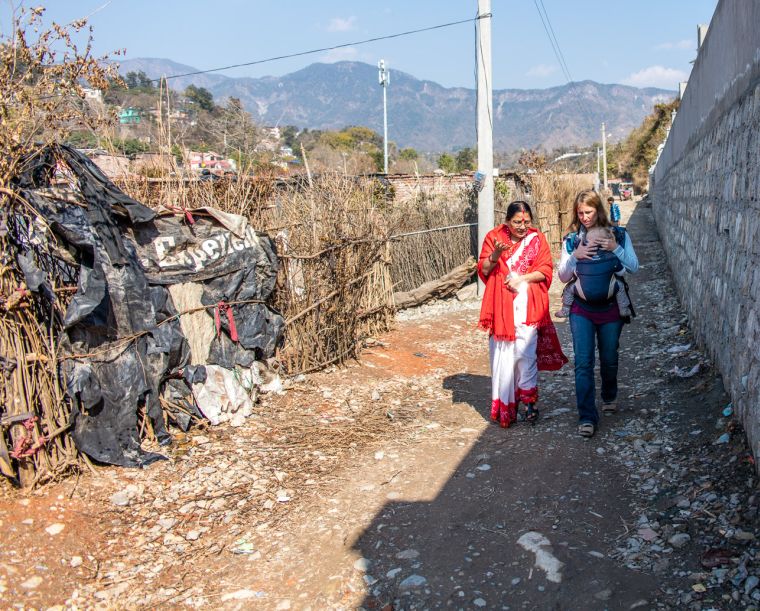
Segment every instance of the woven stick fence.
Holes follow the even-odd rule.
[[[391,261],[391,274],[395,291],[407,291],[415,289],[425,283],[443,276],[462,264],[471,256],[477,256],[477,214],[476,210],[477,194],[473,189],[459,189],[447,197],[422,195],[395,208],[394,213],[398,219],[397,228],[390,245]]]
[[[3,383],[0,387],[2,430],[0,434],[0,467],[4,475],[17,479],[22,486],[27,487],[55,479],[89,462],[80,456],[68,434],[70,410],[58,373],[57,350],[63,312],[60,303],[68,301],[67,296],[73,293],[70,276],[65,275],[66,266],[55,262],[47,251],[47,243],[33,239],[34,221],[20,205],[9,216],[9,233],[0,242],[5,260],[0,268],[0,362],[3,374]],[[39,294],[29,291],[15,263],[17,245],[22,242],[30,248],[36,265],[49,273],[49,277],[54,279],[52,288],[58,299],[54,302]]]
[[[281,277],[283,291],[278,289],[276,303],[286,320],[286,342],[278,357],[288,372],[309,372],[356,357],[364,338],[389,330],[393,318],[389,255],[387,240],[391,225],[381,209],[384,202],[372,183],[358,183],[336,175],[320,177],[309,189],[292,189],[278,204],[277,221],[286,228],[280,231],[276,239],[283,262]]]

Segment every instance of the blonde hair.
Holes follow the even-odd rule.
[[[570,225],[568,229],[569,232],[575,232],[579,231],[581,224],[578,215],[578,209],[581,204],[595,208],[597,219],[595,225],[601,227],[612,227],[605,207],[599,194],[593,190],[585,190],[578,193],[574,201],[572,217]]]

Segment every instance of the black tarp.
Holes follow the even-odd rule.
[[[58,265],[71,265],[72,252],[76,265],[77,289],[64,312],[61,371],[72,406],[72,436],[79,450],[101,462],[125,466],[145,466],[162,456],[141,450],[137,412],[142,409],[150,418],[159,443],[169,443],[160,398],[162,391],[176,403],[185,401],[189,413],[197,414],[187,381],[182,375],[190,356],[167,285],[182,282],[204,282],[203,304],[240,301],[252,302],[231,306],[240,341],[234,344],[228,336],[227,316],[222,317],[224,332],[214,342],[233,344],[235,358],[225,360],[226,366],[271,356],[282,336],[283,319],[264,304],[273,289],[278,264],[270,238],[256,233],[242,218],[220,213],[200,214],[194,224],[187,223],[184,216],[175,214],[160,215],[123,193],[86,157],[70,147],[55,145],[26,163],[27,170],[16,182],[26,200],[45,219],[57,244],[46,252],[65,255]],[[35,261],[38,251],[17,236],[18,262],[31,290],[45,291],[50,298],[55,299],[41,266]],[[63,163],[70,170],[81,200],[77,203],[51,195],[49,188]],[[203,377],[202,372],[193,371],[194,381]],[[180,414],[183,427],[188,423]]]

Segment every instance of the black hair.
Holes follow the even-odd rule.
[[[521,200],[517,200],[510,203],[507,208],[505,217],[507,222],[512,218],[519,212],[526,212],[530,217],[532,222],[533,218],[532,211],[528,203]]]

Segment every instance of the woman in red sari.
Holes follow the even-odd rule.
[[[534,424],[539,414],[536,404],[538,397],[538,370],[558,370],[567,362],[549,314],[548,290],[551,283],[553,266],[549,245],[543,234],[532,227],[532,212],[527,202],[517,201],[510,204],[506,213],[506,221],[489,232],[484,241],[478,264],[478,274],[485,284],[480,316],[479,326],[489,332],[490,361],[492,377],[492,396],[491,419],[506,428],[516,421],[518,405],[521,401],[526,407],[526,419]]]

